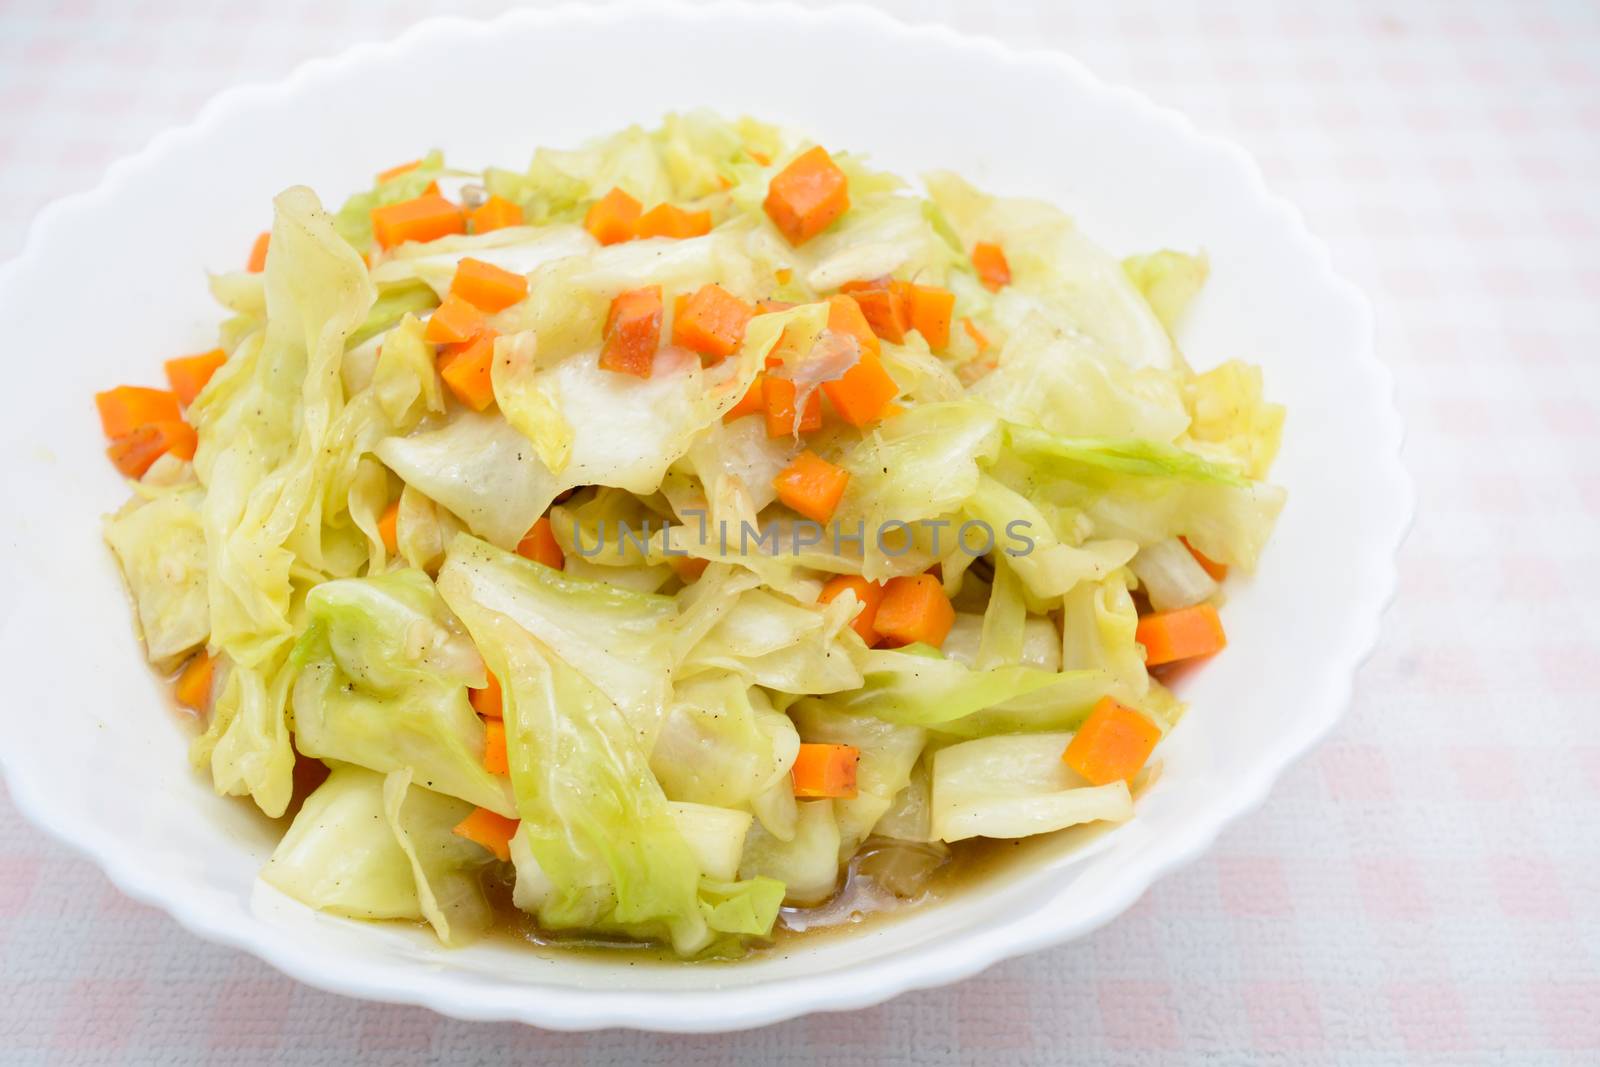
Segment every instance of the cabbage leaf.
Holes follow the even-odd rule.
[[[780,901],[771,883],[757,878],[733,885],[704,879],[697,856],[686,842],[648,762],[649,741],[607,692],[567,659],[573,635],[599,633],[630,607],[596,590],[563,601],[560,625],[541,615],[550,590],[541,567],[463,535],[452,544],[439,575],[439,590],[466,626],[501,686],[512,784],[528,856],[541,873],[542,892],[523,894],[547,930],[588,929],[669,941],[681,955],[726,951],[746,937],[767,935]]]

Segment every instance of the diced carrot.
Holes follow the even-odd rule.
[[[779,500],[798,513],[819,523],[825,523],[830,520],[844,493],[850,478],[849,472],[807,450],[802,452],[775,478],[773,483]]]
[[[801,245],[824,230],[849,208],[848,180],[843,171],[835,164],[826,150],[819,146],[804,152],[771,179],[763,208],[774,224],[792,245]]]
[[[380,184],[401,176],[418,168],[422,162],[421,158],[393,166],[380,172],[376,176],[376,182]]]
[[[434,193],[427,193],[414,199],[381,206],[371,210],[370,217],[375,238],[382,249],[389,249],[407,241],[428,242],[445,236],[465,233],[465,219],[459,206]]]
[[[453,828],[453,832],[484,847],[502,861],[510,861],[510,843],[520,825],[518,821],[504,817],[495,812],[480,807],[476,809],[461,822]]]
[[[880,420],[886,420],[906,412],[907,408],[900,404],[892,402],[885,404],[879,415]]]
[[[258,235],[253,244],[247,262],[247,271],[251,273],[259,273],[264,271],[270,243],[270,232],[263,232]]]
[[[1011,282],[1011,271],[1003,250],[997,243],[981,242],[974,246],[971,259],[983,285],[992,291],[997,291]]]
[[[452,291],[433,312],[428,320],[423,336],[427,341],[437,344],[459,344],[469,341],[486,327],[484,311]]]
[[[717,284],[703,285],[686,301],[675,316],[672,333],[673,343],[714,358],[727,357],[737,351],[743,340],[745,329],[754,312],[752,307]]]
[[[670,556],[668,562],[674,571],[683,582],[691,582],[699,579],[709,565],[709,560],[701,557],[685,556]]]
[[[121,437],[147,424],[182,420],[178,397],[173,392],[138,386],[121,386],[94,395],[105,436],[109,438]]]
[[[747,152],[753,160],[761,166],[768,166],[772,163],[770,157],[765,153],[755,149],[747,149]]]
[[[505,727],[503,721],[490,719],[485,722],[485,746],[483,765],[491,774],[504,775],[509,773],[509,769]]]
[[[486,410],[494,401],[491,371],[494,355],[495,331],[486,329],[476,335],[471,341],[460,344],[444,346],[437,363],[440,375],[460,402],[478,411]]]
[[[897,296],[904,309],[906,318],[903,331],[907,332],[911,329],[910,314],[913,286],[910,282],[894,279],[890,279],[887,283],[888,290]]]
[[[844,282],[839,287],[840,293],[851,293],[886,288],[892,280],[890,276],[884,275],[871,279],[857,279]]]
[[[853,426],[861,427],[882,416],[883,411],[898,391],[898,387],[883,367],[880,358],[871,350],[862,350],[857,363],[838,379],[821,383],[821,388],[840,417]]]
[[[621,292],[611,301],[602,329],[602,334],[609,334],[613,332],[620,320],[639,308],[652,309],[660,309],[664,306],[661,285],[651,285]],[[683,298],[680,294],[675,304],[675,310],[681,310]]]
[[[612,301],[605,324],[603,345],[599,358],[599,366],[605,370],[647,378],[651,376],[656,353],[659,348],[663,316],[662,290],[659,284],[622,292]]]
[[[175,684],[175,698],[180,705],[202,713],[208,710],[210,699],[214,669],[214,660],[202,649],[191,658],[185,666]]]
[[[490,670],[487,674],[487,682],[484,688],[468,688],[469,703],[478,713],[488,719],[499,720],[503,718],[503,692],[497,677]]]
[[[1193,557],[1212,579],[1219,582],[1224,580],[1228,573],[1228,565],[1212,560],[1200,551],[1184,537],[1179,538]]]
[[[701,236],[711,232],[711,216],[709,211],[689,212],[670,204],[662,203],[640,216],[636,224],[635,233],[638,238],[666,237],[680,239]]]
[[[481,234],[504,228],[522,225],[524,218],[523,211],[520,205],[497,195],[493,195],[477,208],[471,211],[468,216],[469,227],[472,234]]]
[[[886,583],[884,595],[874,619],[874,627],[891,646],[924,643],[937,647],[941,646],[953,624],[955,613],[943,590],[941,580],[931,573],[892,578]]]
[[[386,550],[390,555],[398,554],[398,522],[399,502],[397,500],[390,503],[378,520],[378,529],[380,538]]]
[[[497,678],[491,672],[487,674],[488,683],[484,689],[468,689],[469,704],[482,716],[487,719],[501,719],[503,712],[503,694]]]
[[[802,743],[792,768],[793,794],[799,798],[835,798],[850,799],[857,796],[857,770],[860,754],[856,747],[842,744]]]
[[[961,328],[967,331],[967,336],[972,338],[972,343],[978,346],[979,355],[989,350],[989,335],[980,330],[970,319],[961,319]]]
[[[213,375],[226,361],[226,354],[220,347],[207,352],[172,359],[165,362],[165,372],[173,392],[180,404],[186,407],[194,401]]]
[[[642,205],[634,198],[619,188],[614,188],[592,204],[585,216],[584,227],[604,246],[631,240],[636,236],[636,229],[642,210]]]
[[[181,419],[148,423],[113,439],[107,449],[107,453],[118,470],[127,477],[140,478],[158,458],[169,452],[185,460],[193,458],[197,442],[196,430]]]
[[[955,299],[954,294],[949,290],[934,286],[911,284],[909,296],[909,314],[911,327],[921,334],[930,349],[935,352],[940,352],[948,346]]]
[[[911,327],[908,285],[902,282],[891,282],[884,286],[850,290],[849,295],[855,301],[873,333],[878,337],[896,344],[903,342],[905,335]]]
[[[1135,640],[1145,648],[1147,667],[1213,654],[1226,647],[1226,637],[1215,607],[1208,602],[1189,607],[1146,615],[1139,619],[1136,629]]]
[[[851,295],[837,294],[829,298],[828,330],[854,337],[864,351],[880,352],[881,348],[878,338],[858,303]]]
[[[809,394],[797,427],[795,410],[797,390],[793,381],[766,375],[761,379],[763,403],[767,432],[770,438],[790,437],[797,431],[803,433],[819,430],[822,424],[821,391],[814,390]]]
[[[760,412],[764,409],[763,388],[763,378],[759,375],[740,401],[723,416],[723,422],[731,422],[739,418]]]
[[[850,624],[869,647],[876,645],[883,637],[874,627],[875,616],[886,592],[883,584],[869,581],[858,575],[837,575],[827,581],[819,598],[819,603],[828,604],[848,590],[855,594],[862,607]]]
[[[564,553],[554,535],[552,521],[547,517],[540,517],[519,543],[516,550],[519,555],[557,570],[563,570],[565,561]]]
[[[1098,786],[1129,779],[1142,768],[1162,736],[1160,728],[1146,716],[1106,695],[1099,700],[1090,715],[1075,733],[1064,750],[1062,759],[1070,768],[1093,785]]]
[[[467,257],[459,261],[448,293],[460,297],[486,313],[498,312],[524,299],[528,291],[528,278],[524,275],[515,273],[477,259]]]
[[[779,285],[788,285],[793,276],[793,269],[785,267],[774,270],[774,276]]]
[[[437,180],[430,180],[428,184],[424,188],[423,195],[439,196],[441,193]]]

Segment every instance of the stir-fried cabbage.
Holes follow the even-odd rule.
[[[1051,733],[990,736],[942,748],[933,757],[931,791],[932,835],[948,843],[976,836],[1014,838],[1052,831],[1085,822],[1127,820],[1134,812],[1127,783],[1120,781],[1092,787],[1067,767],[1060,756],[1071,735]]]
[[[419,570],[399,570],[381,576],[335,580],[315,587],[306,599],[310,623],[293,656],[299,672],[292,695],[297,749],[306,756],[359,765],[383,772],[406,770],[422,786],[510,816],[516,811],[504,781],[484,768],[485,725],[468,703],[467,685],[485,685],[484,666],[471,642],[459,630],[432,582]]]
[[[785,886],[784,904],[799,906],[820,904],[834,893],[840,878],[841,833],[832,799],[812,799],[798,801],[794,828],[787,840],[758,825],[749,832],[741,861],[740,874],[749,879],[771,879]]]
[[[338,767],[306,800],[263,871],[262,878],[281,891],[316,908],[356,918],[426,920],[445,944],[463,944],[485,931],[493,920],[478,877],[488,858],[481,849],[451,832],[471,810],[471,805],[413,785],[411,771],[403,770],[381,775],[354,765]]]
[[[245,796],[275,818],[291,810],[298,764],[322,760],[332,772],[301,804],[262,876],[289,897],[344,917],[425,922],[444,944],[464,944],[496,921],[484,886],[513,879],[512,903],[554,934],[663,941],[685,957],[736,955],[771,939],[781,908],[824,905],[854,868],[904,897],[921,895],[974,837],[1014,838],[1132,817],[1149,755],[1094,740],[1107,715],[1143,715],[1159,739],[1185,711],[1155,661],[1212,652],[1178,644],[1225,599],[1224,565],[1249,573],[1260,559],[1285,495],[1265,481],[1284,427],[1257,368],[1235,359],[1196,374],[1180,351],[1183,315],[1207,278],[1204,255],[1162,251],[1118,260],[1053,206],[986,195],[949,173],[927,176],[924,189],[766,124],[693,112],[571,149],[539,148],[525,167],[450,171],[437,151],[384,176],[331,212],[301,186],[278,196],[264,271],[212,275],[226,360],[182,412],[198,441],[151,464],[105,527],[151,663],[184,672],[178,695],[205,715],[191,755],[220,792]],[[393,205],[439,192],[464,210],[396,240]],[[640,374],[612,311],[661,299]],[[659,234],[621,241],[588,217],[602,197],[627,217],[630,196]],[[456,283],[469,258],[509,297],[492,301]],[[1010,282],[973,264],[978,244],[998,247]],[[835,212],[805,236],[794,219],[811,209]],[[797,173],[818,208],[783,191]]]
[[[106,539],[118,559],[135,606],[137,621],[151,662],[163,667],[207,640],[210,633],[207,592],[206,541],[199,509],[203,496],[193,484],[149,490],[133,499],[106,524]]]
[[[551,885],[537,915],[550,929],[591,929],[666,938],[683,954],[701,953],[731,931],[716,927],[717,911],[740,891],[767,901],[771,892],[758,878],[736,890],[723,884],[714,903],[703,898],[700,858],[684,839],[648,762],[656,725],[652,719],[656,685],[666,683],[665,669],[649,680],[638,662],[626,673],[614,673],[629,653],[646,655],[671,632],[653,599],[597,586],[585,589],[545,568],[461,534],[448,551],[438,585],[500,682],[512,787],[532,857]],[[553,593],[571,590],[555,617]],[[776,917],[776,904],[765,914],[764,935]]]

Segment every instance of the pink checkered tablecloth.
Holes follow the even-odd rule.
[[[0,1061],[430,1060],[494,1063],[956,1063],[1397,1062],[1561,1064],[1600,1063],[1600,614],[1600,4],[1591,1],[1275,4],[1220,0],[1010,4],[901,0],[882,5],[902,17],[1070,51],[1107,79],[1132,86],[1249,148],[1377,306],[1380,351],[1395,371],[1410,433],[1404,457],[1419,486],[1418,521],[1401,557],[1401,590],[1342,727],[1201,861],[1160,883],[1126,916],[1085,941],[1002,965],[957,987],[911,995],[865,1013],[814,1017],[737,1036],[665,1038],[621,1031],[575,1036],[447,1020],[423,1010],[364,1004],[299,986],[251,958],[195,940],[161,914],[123,899],[93,867],[24,824],[0,792]],[[104,168],[232,83],[277,79],[303,59],[395,33],[433,9],[424,4],[305,0],[243,5],[117,0],[0,1],[0,260],[19,251],[27,222],[49,199],[92,186]],[[486,16],[505,6],[490,0],[437,7]]]

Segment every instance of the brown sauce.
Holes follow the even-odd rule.
[[[874,844],[870,840],[850,863],[838,890],[828,901],[810,908],[783,907],[770,942],[752,945],[744,960],[875,929],[973,892],[995,888],[1018,873],[1061,854],[1075,851],[1104,830],[1097,824],[1018,840],[974,838],[948,845],[949,855],[914,896],[902,897],[885,889],[862,867]],[[487,872],[484,886],[498,918],[489,937],[514,941],[541,954],[556,955],[575,952],[637,964],[682,965],[682,961],[667,946],[610,938],[558,935],[542,930],[532,916],[513,906],[509,867]],[[737,963],[738,959],[694,960],[695,966]]]

